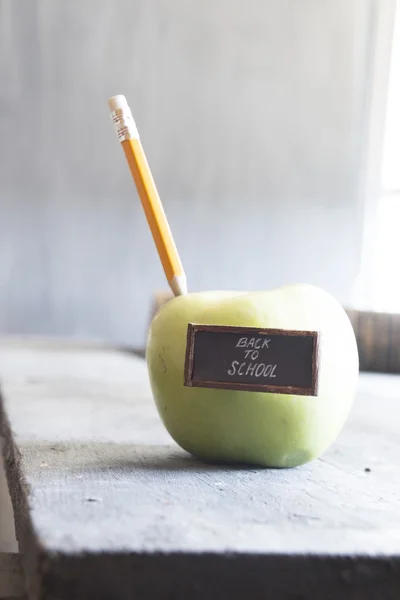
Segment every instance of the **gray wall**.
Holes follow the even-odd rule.
[[[347,303],[359,265],[361,246],[359,171],[365,128],[365,100],[368,96],[368,76],[365,66],[370,50],[371,0],[134,0],[0,0],[0,331],[7,332],[92,336],[135,345],[142,345],[152,292],[167,287],[142,210],[109,118],[107,100],[114,93],[124,93],[130,102],[186,269],[191,290],[220,288],[261,289],[302,280],[323,286]]]

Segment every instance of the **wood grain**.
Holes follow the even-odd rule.
[[[11,502],[8,490],[1,452],[3,441],[0,436],[0,553],[4,552],[9,553],[14,553],[18,551],[17,543],[15,537],[14,523]]]
[[[175,445],[162,426],[153,404],[145,364],[135,357],[102,348],[5,342],[0,343],[1,387],[1,431],[6,438],[5,457],[30,598],[68,600],[125,600],[139,598],[186,600],[190,599],[234,600],[249,597],[276,600],[298,598],[333,600],[398,600],[400,589],[400,439],[398,434],[400,377],[362,374],[354,410],[338,440],[321,459],[294,470],[273,470],[200,463]]]
[[[350,309],[346,311],[353,326],[357,342],[360,361],[360,370],[387,373],[400,373],[400,314],[392,313],[382,313],[375,311],[359,311]]]
[[[0,553],[0,600],[23,600],[25,592],[22,570],[21,569],[21,559],[19,555],[15,553]]]

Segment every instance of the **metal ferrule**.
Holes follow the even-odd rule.
[[[111,113],[111,117],[114,124],[115,130],[118,138],[120,142],[131,139],[139,139],[139,134],[134,120],[130,109],[127,107],[123,109],[117,109]]]

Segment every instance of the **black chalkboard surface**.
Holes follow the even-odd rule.
[[[318,396],[318,376],[319,358],[318,353],[319,333],[315,331],[306,331],[203,325],[189,323],[188,327],[184,381],[184,386],[267,392],[314,396]]]

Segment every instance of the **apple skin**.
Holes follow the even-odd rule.
[[[301,284],[287,286],[263,292],[211,292],[193,293],[171,299],[157,313],[150,326],[146,354],[150,381],[157,409],[168,432],[178,445],[195,456],[204,460],[256,464],[262,466],[283,468],[298,466],[319,457],[334,441],[343,427],[352,405],[358,378],[359,366],[357,346],[353,329],[344,309],[330,294],[314,286]],[[321,331],[318,397],[283,394],[213,389],[184,386],[184,374],[187,328],[189,323]]]

